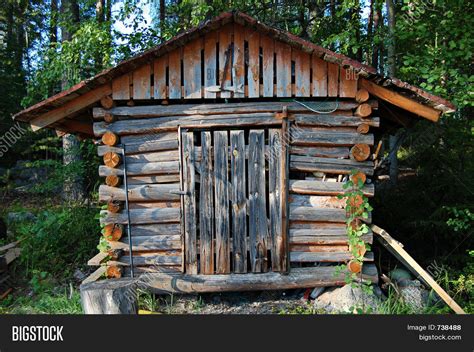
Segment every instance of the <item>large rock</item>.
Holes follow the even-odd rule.
[[[315,309],[322,309],[329,313],[354,313],[359,311],[360,308],[364,312],[370,313],[371,312],[376,312],[378,307],[382,300],[374,294],[365,293],[357,284],[354,288],[349,284],[344,286],[339,288],[333,288],[328,290],[322,294],[315,300],[314,305]],[[378,289],[378,287],[374,287],[374,291]]]
[[[420,281],[416,280],[411,280],[413,281],[405,282],[405,286],[401,286],[397,289],[399,289],[400,295],[406,305],[407,305],[416,313],[420,313],[424,311],[428,304],[429,291],[425,290]]]

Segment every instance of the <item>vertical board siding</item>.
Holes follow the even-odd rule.
[[[130,80],[129,75],[128,73],[121,76],[112,80],[112,96],[114,100],[129,100],[130,98]]]
[[[245,273],[247,270],[247,249],[246,245],[247,235],[246,216],[247,212],[246,205],[246,177],[245,166],[246,162],[245,153],[245,140],[244,131],[230,131],[231,153],[231,176],[232,192],[231,196],[232,208],[232,241],[233,263],[233,271],[236,273]]]
[[[352,98],[356,95],[358,83],[357,75],[353,69],[345,69],[342,67],[340,67],[340,74],[339,97],[348,97]]]
[[[216,65],[217,61],[216,58],[216,54],[217,32],[206,33],[204,40],[204,87],[211,87],[217,85],[217,69]],[[216,93],[212,92],[208,92],[205,88],[204,91],[204,98],[209,98],[213,99],[216,98]]]
[[[191,99],[197,99],[201,98],[201,58],[202,40],[203,39],[199,38],[184,46],[183,51],[183,59],[184,93],[184,98]]]
[[[281,145],[282,141],[281,134],[281,130],[277,129],[269,129],[269,151],[268,155],[269,167],[268,165],[269,175],[268,179],[269,181],[269,204],[270,218],[269,235],[270,241],[269,245],[272,249],[272,271],[282,271],[281,259],[279,251],[281,244],[281,216],[281,205],[280,201],[281,195],[281,162],[282,154]]]
[[[221,87],[231,87],[231,76],[232,60],[231,55],[232,33],[233,27],[230,25],[225,25],[219,32],[219,78]],[[231,98],[231,91],[223,91],[219,94],[221,98]],[[227,61],[227,67],[225,66]]]
[[[331,97],[337,97],[338,95],[339,75],[339,66],[335,64],[331,63],[328,63],[328,96]]]
[[[213,175],[211,141],[211,132],[201,132],[201,147],[200,198],[199,211],[200,217],[199,221],[200,225],[200,272],[203,274],[212,274],[214,271],[214,252],[213,245],[214,225],[213,221],[214,217],[213,194]]]
[[[251,267],[253,272],[261,272],[265,271],[267,266],[266,255],[267,249],[266,244],[266,240],[268,232],[267,226],[266,205],[265,180],[265,158],[264,154],[265,140],[264,131],[260,130],[251,130],[249,134],[248,170],[249,204],[248,214],[249,216],[249,229],[250,255]]]
[[[314,54],[312,56],[312,91],[311,93],[313,97],[326,97],[328,94],[328,80],[327,76],[328,72],[327,62],[321,59]]]
[[[306,97],[310,96],[310,55],[304,52],[296,50],[293,50],[293,58],[295,62],[295,97]]]
[[[273,86],[274,78],[274,43],[273,39],[267,36],[261,36],[261,44],[263,56],[262,55],[263,63],[263,97],[274,97],[274,84]]]
[[[216,273],[221,274],[225,274],[230,272],[230,250],[229,205],[228,172],[228,142],[227,131],[214,131],[214,149],[215,203],[215,226],[216,248]]]
[[[244,89],[245,82],[245,78],[244,47],[244,40],[245,30],[242,26],[235,24],[234,27],[234,33],[233,64],[232,73],[233,81],[233,85],[236,90],[234,93],[234,98],[240,98],[245,97]]]
[[[169,99],[180,99],[181,97],[181,48],[179,48],[174,50],[169,53]]]
[[[185,269],[187,274],[197,274],[198,270],[197,259],[196,211],[195,190],[195,159],[194,136],[192,132],[186,132],[182,134],[183,152],[183,157],[184,161],[183,170],[184,192],[185,192],[184,201],[185,234]]]
[[[287,44],[280,42],[275,42],[276,64],[276,81],[277,97],[291,97],[291,47]]]
[[[154,61],[154,99],[167,99],[167,91],[166,72],[168,65],[168,56],[169,55],[165,54]]]
[[[133,72],[133,95],[134,99],[150,99],[151,87],[151,64],[147,64],[137,69]]]
[[[260,89],[259,85],[260,79],[260,34],[253,29],[246,29],[246,39],[248,43],[248,70],[247,74],[248,88],[248,98],[255,98],[259,97],[260,93]]]

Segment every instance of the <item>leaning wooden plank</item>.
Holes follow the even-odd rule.
[[[380,117],[373,117],[366,119],[362,119],[358,117],[352,116],[337,115],[313,114],[304,114],[298,113],[294,114],[294,118],[297,125],[308,126],[325,126],[329,127],[338,126],[357,127],[362,124],[366,124],[370,126],[376,127],[380,126]]]
[[[181,74],[182,76],[181,67],[181,63],[182,59],[181,55],[182,51],[182,48],[178,48],[168,53],[169,61],[169,91],[168,96],[169,94],[169,99],[181,99]]]
[[[168,65],[168,55],[166,54],[159,57],[154,61],[154,69],[153,73],[154,81],[154,99],[167,99],[167,90],[166,73]]]
[[[281,130],[277,129],[269,129],[269,148],[270,152],[268,155],[268,177],[269,207],[269,214],[270,218],[269,227],[269,237],[268,246],[271,246],[272,252],[271,251],[272,267],[272,271],[282,271],[281,244],[282,225],[281,218],[281,175],[282,141]]]
[[[216,58],[217,52],[216,54],[217,32],[215,31],[205,34],[204,41],[204,88],[205,88],[217,85],[217,69],[216,65],[217,61]],[[216,92],[210,92],[204,89],[204,98],[216,98]]]
[[[135,100],[144,99],[150,99],[151,87],[151,68],[150,64],[146,64],[132,72],[133,82],[133,97]]]
[[[97,254],[92,258],[88,260],[87,265],[92,266],[100,266],[108,256],[109,255],[105,252],[100,252]]]
[[[199,215],[200,233],[200,274],[214,274],[214,244],[213,240],[214,236],[214,220],[213,191],[213,170],[211,144],[212,146],[211,133],[207,131],[201,133],[202,159],[200,165],[201,165],[200,176],[201,180],[200,193]]]
[[[212,116],[200,115],[196,115],[184,116],[179,118],[173,117],[165,117],[157,119],[153,118],[136,120],[125,120],[117,121],[111,124],[100,122],[94,123],[94,134],[99,137],[108,131],[117,134],[138,134],[169,131],[172,130],[177,130],[178,126],[193,128],[213,127],[235,125],[276,125],[282,122],[275,118],[273,113],[258,113],[256,114],[217,115]]]
[[[184,222],[185,240],[184,244],[185,252],[185,269],[188,274],[197,274],[198,270],[197,253],[197,232],[196,225],[197,221],[196,214],[195,183],[195,161],[194,138],[193,132],[182,132],[182,139],[183,165],[183,183],[185,195],[184,196]]]
[[[183,69],[184,91],[184,99],[197,99],[201,98],[201,59],[202,39],[200,37],[186,44],[183,49]]]
[[[327,62],[317,57],[315,53],[313,53],[311,58],[312,62],[312,97],[326,97],[328,92],[327,85],[328,87],[328,78],[327,76],[328,72],[327,66]]]
[[[375,225],[371,225],[372,231],[380,236],[386,248],[393,254],[416,276],[420,278],[430,286],[431,286],[436,293],[458,314],[466,314],[464,311],[449,295],[411,256],[407,253],[401,244],[392,237],[383,229]]]
[[[105,276],[106,270],[106,266],[101,266],[91,274],[85,279],[82,282],[82,284],[86,284],[92,282],[94,282]]]
[[[242,274],[219,275],[194,275],[172,274],[149,274],[147,284],[150,289],[157,293],[192,293],[215,292],[249,291],[256,290],[279,290],[299,288],[311,288],[325,286],[341,286],[345,284],[345,279],[346,271],[336,272],[336,267],[321,267],[292,268],[287,275],[273,272],[240,275]],[[363,266],[362,277],[364,280],[368,280],[374,283],[378,283],[378,275],[375,265],[367,264]]]
[[[345,223],[347,219],[345,209],[320,208],[308,206],[295,206],[290,208],[290,220],[308,221],[320,222],[341,223]],[[370,223],[371,221],[371,216],[369,212],[369,218],[364,220]]]
[[[102,98],[111,94],[112,90],[110,84],[104,84],[104,85],[94,89],[72,100],[57,108],[35,117],[30,123],[32,130],[35,131],[48,126],[63,119],[64,118],[69,115],[79,111],[97,102]]]
[[[0,247],[0,253],[2,253],[10,249],[17,247],[17,245],[21,242],[19,241],[15,241],[13,242],[8,244]]]
[[[251,101],[253,102],[239,103],[197,104],[152,105],[138,106],[116,106],[109,110],[104,109],[99,107],[93,108],[93,115],[94,119],[99,120],[103,119],[106,113],[112,114],[119,119],[131,119],[157,117],[163,117],[193,115],[210,115],[267,112],[282,112],[283,106],[287,106],[289,112],[294,113],[312,113],[307,108],[300,104],[295,102],[261,102]],[[337,102],[337,111],[349,111],[357,108],[361,104],[353,100],[345,100]],[[323,111],[335,109],[335,101],[320,101],[317,107]],[[367,102],[373,109],[377,108],[378,104],[378,100],[370,100]]]
[[[236,273],[245,273],[247,270],[247,231],[246,216],[247,212],[246,201],[246,171],[245,148],[245,140],[244,131],[230,131],[231,153],[230,152],[231,161],[231,185],[232,189],[231,193],[232,213],[232,242],[233,264],[233,271]]]
[[[310,69],[310,54],[304,52],[299,50],[292,50],[293,59],[295,63],[295,97],[309,97],[311,93],[310,88],[310,78],[311,74]]]
[[[215,197],[215,227],[216,249],[216,273],[221,274],[230,273],[230,233],[229,210],[228,165],[229,160],[228,145],[228,137],[226,131],[214,131],[214,175]]]
[[[247,74],[248,88],[248,98],[255,98],[259,97],[260,93],[260,33],[253,28],[247,28],[245,33],[246,39],[248,43],[248,70]]]
[[[112,96],[114,100],[129,100],[130,98],[130,77],[129,72],[125,74],[112,80]]]
[[[358,143],[362,143],[370,145],[374,145],[374,136],[371,134],[362,135],[356,132],[321,131],[311,131],[300,129],[296,130],[292,128],[291,137],[291,144],[297,145],[318,146],[351,146]]]
[[[349,250],[345,252],[290,252],[290,261],[293,262],[342,262],[349,261],[353,256]],[[374,257],[372,252],[365,253],[364,261],[373,261]]]
[[[15,247],[13,248],[11,248],[4,253],[0,258],[3,266],[10,264],[13,261],[20,256],[21,252],[21,248]]]
[[[234,45],[233,50],[233,57],[232,78],[233,84],[236,89],[234,93],[234,98],[241,98],[245,97],[244,91],[245,77],[245,61],[244,57],[245,53],[244,42],[245,28],[237,24],[234,24],[234,30],[233,41]]]
[[[132,251],[145,251],[168,250],[177,250],[181,249],[181,235],[158,235],[154,236],[132,236]],[[110,247],[113,249],[119,249],[124,250],[128,252],[129,248],[128,239],[124,239],[119,241],[109,242]]]
[[[180,195],[176,192],[180,190],[179,183],[174,184],[166,184],[134,185],[128,186],[128,198],[130,202],[149,201],[180,201]],[[110,200],[125,201],[125,187],[111,187],[104,185],[100,185],[99,190],[99,201],[103,201],[105,202]]]
[[[276,65],[276,97],[291,97],[291,55],[292,49],[289,45],[279,41],[275,41]]]
[[[344,194],[346,190],[343,189],[343,183],[339,182],[328,182],[313,180],[289,180],[289,189],[291,193],[303,194],[314,195],[337,195]],[[362,190],[365,196],[374,196],[374,184],[365,184]]]
[[[267,240],[268,234],[266,208],[265,173],[265,159],[264,152],[265,140],[264,131],[260,130],[251,130],[249,134],[248,186],[249,208],[248,207],[249,223],[250,257],[251,267],[253,272],[264,272],[267,268],[266,256],[267,252]]]
[[[180,208],[150,208],[148,209],[131,209],[130,214],[131,224],[150,224],[169,223],[180,222]],[[100,222],[108,224],[112,223],[127,224],[127,215],[125,212],[119,213],[111,213],[107,211],[101,211],[101,215]]]
[[[417,102],[400,94],[371,82],[365,79],[360,79],[360,88],[366,89],[370,94],[397,106],[401,108],[423,117],[434,122],[437,122],[441,114],[441,111],[435,109]]]
[[[171,162],[160,162],[138,163],[127,165],[127,175],[131,176],[144,175],[169,174],[175,174],[179,172],[179,161],[173,161]],[[101,165],[99,168],[99,176],[106,177],[104,176],[114,175],[123,176],[123,169],[119,168],[111,168]]]

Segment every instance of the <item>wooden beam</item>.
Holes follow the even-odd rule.
[[[94,137],[93,129],[93,125],[92,123],[88,123],[73,119],[65,119],[59,122],[60,126],[58,129],[67,133],[81,133],[86,135],[90,137]]]
[[[371,94],[381,99],[415,114],[423,117],[433,122],[437,122],[442,112],[435,109],[415,101],[409,98],[405,97],[400,94],[371,82],[361,78],[360,83],[360,87],[365,89]]]
[[[375,225],[370,225],[372,231],[380,236],[386,248],[393,254],[416,276],[433,288],[434,291],[458,314],[466,314],[463,310],[448,294],[415,260],[404,250],[403,245],[390,236],[385,230]]]
[[[71,114],[79,111],[93,104],[102,98],[112,93],[112,90],[110,84],[105,84],[74,99],[55,109],[45,113],[37,117],[30,122],[33,132],[41,129],[61,120]]]

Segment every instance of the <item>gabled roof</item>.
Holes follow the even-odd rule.
[[[275,39],[288,44],[295,48],[305,52],[315,54],[327,62],[335,63],[347,68],[351,68],[366,80],[378,86],[386,88],[414,101],[436,110],[441,113],[455,111],[455,107],[452,103],[440,97],[435,96],[417,87],[411,85],[396,78],[386,77],[376,72],[374,68],[347,57],[324,48],[285,31],[268,26],[241,12],[236,11],[223,13],[217,17],[180,34],[165,42],[130,59],[123,61],[116,66],[105,70],[93,77],[85,80],[64,91],[59,93],[15,114],[13,118],[18,121],[29,122],[37,117],[48,113],[64,106],[64,114],[69,113],[69,109],[65,104],[83,95],[93,94],[93,90],[134,69],[191,41],[204,34],[215,30],[229,23],[234,22],[247,27],[251,27]],[[76,109],[71,109],[70,114],[77,114]],[[88,99],[92,101],[93,96]]]

